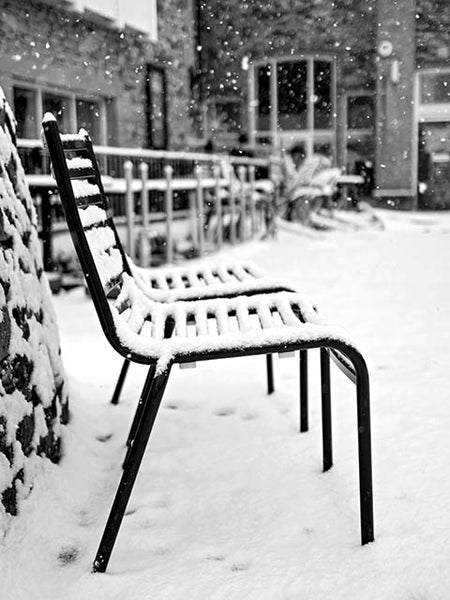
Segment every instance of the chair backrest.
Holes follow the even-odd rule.
[[[92,298],[103,329],[110,342],[122,354],[124,350],[117,336],[109,300],[117,296],[122,286],[124,273],[131,275],[131,270],[114,224],[108,201],[103,188],[98,166],[88,133],[82,129],[78,134],[60,134],[55,117],[50,113],[46,113],[43,120],[43,130],[68,227]]]

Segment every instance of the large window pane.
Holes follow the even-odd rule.
[[[107,137],[106,141],[107,145],[118,145],[118,117],[117,104],[114,98],[107,98],[105,99],[106,121]]]
[[[57,119],[59,127],[63,132],[67,133],[71,132],[70,115],[70,102],[69,98],[57,95],[56,94],[44,93],[42,97],[44,114],[46,112],[51,112]]]
[[[224,101],[216,100],[215,104],[217,117],[221,128],[221,130],[228,132],[240,132],[242,128],[242,105],[240,101],[232,101],[234,100]]]
[[[331,128],[333,123],[332,118],[332,96],[331,92],[332,88],[332,66],[330,62],[326,61],[314,61],[314,88],[313,92],[314,110],[314,129],[327,129]]]
[[[163,70],[155,67],[149,66],[147,70],[147,118],[148,138],[149,148],[162,149],[166,148],[168,142],[167,137],[166,91],[165,74]]]
[[[14,110],[17,121],[17,136],[20,138],[37,138],[36,119],[35,110],[36,92],[33,90],[16,87],[15,86],[13,91],[14,103]]]
[[[258,68],[256,76],[257,86],[257,99],[258,103],[257,108],[257,117],[256,121],[258,130],[263,131],[269,131],[271,127],[270,121],[271,103],[270,91],[271,87],[270,80],[271,82],[271,69],[270,65],[265,65]]]
[[[307,125],[307,65],[306,61],[292,61],[278,64],[277,69],[278,122],[278,127],[283,130],[290,130],[305,129]]]
[[[98,102],[96,102],[85,100],[76,100],[77,122],[77,128],[85,128],[88,132],[94,143],[101,144],[103,140],[100,140],[100,108]]]
[[[369,96],[351,96],[347,98],[347,127],[351,130],[365,130],[374,128],[374,104],[373,97]]]
[[[421,99],[422,103],[446,103],[450,102],[450,72],[448,73],[443,73],[423,74],[420,76],[421,86]]]

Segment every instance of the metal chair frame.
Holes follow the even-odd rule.
[[[142,341],[141,330],[134,332],[133,340],[138,339],[140,343],[135,345],[118,331],[118,321],[127,309],[133,312],[133,296],[126,290],[128,283],[138,289],[109,213],[106,221],[97,224],[112,233],[116,243],[106,252],[119,250],[122,261],[122,269],[118,277],[105,283],[96,263],[96,249],[91,247],[87,233],[88,227],[81,222],[80,210],[95,205],[107,208],[100,180],[99,193],[90,197],[82,197],[74,192],[73,180],[93,177],[92,168],[78,168],[69,170],[66,155],[78,150],[90,158],[91,147],[89,137],[83,133],[71,136],[60,136],[55,119],[46,115],[42,124],[69,229],[103,331],[110,344],[125,360],[119,378],[120,388],[130,362],[147,365],[148,372],[132,423],[127,442],[128,446],[123,466],[123,472],[93,565],[93,571],[102,572],[106,570],[158,411],[173,364],[181,364],[214,359],[300,351],[301,430],[307,430],[307,350],[320,347],[322,420],[323,469],[328,470],[333,465],[330,378],[330,356],[356,385],[361,543],[366,544],[374,540],[372,486],[369,376],[365,360],[359,351],[331,328],[319,325],[313,337],[308,333],[311,323],[316,323],[316,312],[304,307],[300,295],[283,291],[247,298],[250,314],[258,304],[267,309],[270,302],[287,302],[296,319],[295,328],[291,330],[287,321],[279,328],[266,330],[266,337],[257,340],[245,331],[239,331],[239,343],[228,341],[209,347],[176,345],[178,335],[175,315],[178,308],[186,312],[186,322],[192,317],[189,311],[208,303],[219,310],[223,308],[231,316],[230,307],[242,301],[243,297],[228,300],[225,296],[207,301],[165,303],[148,300],[148,306],[157,313],[165,310],[164,332],[160,340],[161,354],[147,351],[148,338]],[[153,318],[150,313],[144,315],[144,323]],[[165,347],[172,351],[163,357]]]

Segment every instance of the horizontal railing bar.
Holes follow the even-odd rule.
[[[116,156],[155,159],[178,160],[193,161],[214,162],[225,158],[234,164],[243,164],[259,166],[268,166],[271,161],[278,161],[276,157],[265,158],[245,157],[238,157],[226,154],[216,154],[202,153],[183,151],[169,151],[122,147],[108,146],[100,146],[94,145],[94,151],[98,154],[102,154],[106,156]],[[37,148],[44,148],[41,139],[33,139],[19,138],[17,141],[18,148],[30,149]]]

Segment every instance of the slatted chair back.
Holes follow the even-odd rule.
[[[55,117],[48,112],[43,119],[43,130],[67,223],[83,272],[103,329],[109,341],[122,355],[126,352],[117,336],[109,301],[117,296],[122,286],[124,274],[132,275],[131,270],[113,222],[110,207],[102,185],[100,174],[90,138],[87,132],[82,130],[76,135],[60,134]]]

